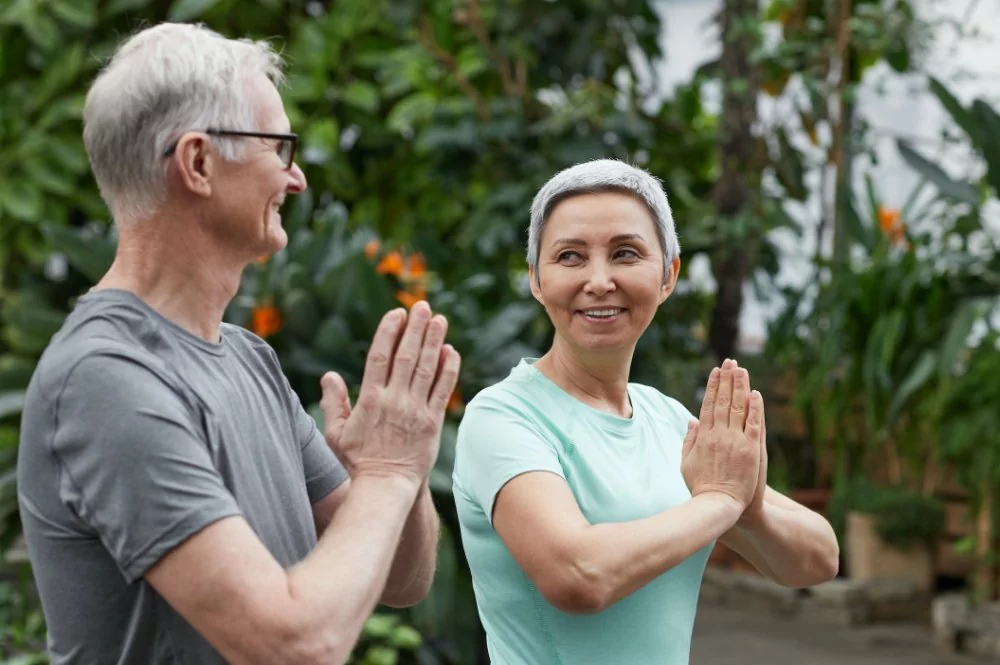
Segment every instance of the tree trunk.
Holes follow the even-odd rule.
[[[756,160],[757,144],[754,134],[758,119],[756,106],[760,80],[751,63],[751,54],[757,43],[759,9],[755,0],[725,0],[721,18],[723,49],[720,63],[723,89],[722,112],[718,150],[720,177],[713,192],[713,200],[722,223],[751,211],[759,195],[760,167]],[[713,275],[717,285],[717,294],[709,334],[709,344],[720,362],[735,355],[739,331],[739,323],[743,302],[743,285],[756,261],[759,239],[752,230],[746,238],[724,244],[715,251],[712,260]]]

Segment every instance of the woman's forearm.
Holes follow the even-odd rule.
[[[725,544],[745,558],[760,572],[774,581],[785,586],[797,588],[812,586],[836,577],[839,567],[839,546],[833,529],[822,516],[802,506],[789,506],[765,501],[759,515],[750,520],[742,520],[722,539]]]
[[[742,506],[734,499],[722,494],[706,493],[695,497],[685,503],[644,519],[626,522],[597,524],[583,529],[572,545],[572,552],[568,553],[562,586],[567,592],[563,609],[584,613],[598,612],[616,603],[690,557],[694,553],[716,540],[732,528],[742,512]]]

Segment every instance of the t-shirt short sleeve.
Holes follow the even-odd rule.
[[[197,414],[176,387],[143,360],[120,354],[93,354],[78,362],[68,373],[56,399],[56,424],[51,446],[60,467],[60,498],[97,534],[129,583],[139,578],[164,555],[209,524],[242,511],[217,470]]]
[[[506,483],[521,474],[537,471],[550,472],[566,479],[556,449],[533,422],[517,409],[494,398],[482,398],[470,405],[463,417],[459,427],[453,476],[455,485],[478,505],[492,525],[494,503],[497,495]]]
[[[315,503],[322,499],[339,486],[348,478],[348,472],[330,448],[315,421],[300,404],[293,394],[293,404],[296,433],[296,437],[301,446],[306,486],[310,502]]]
[[[258,343],[266,347],[269,368],[284,391],[294,429],[294,436],[301,449],[305,483],[310,503],[316,503],[328,495],[349,477],[348,471],[330,448],[312,416],[307,412],[282,371],[279,359],[273,349],[261,340],[255,337]]]

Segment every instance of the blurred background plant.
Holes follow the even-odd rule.
[[[89,175],[80,135],[80,113],[87,84],[119,38],[146,22],[199,20],[229,35],[272,36],[290,61],[286,109],[301,138],[299,160],[311,186],[284,206],[288,249],[249,266],[226,318],[271,342],[304,406],[319,420],[319,376],[335,369],[357,390],[370,337],[383,312],[425,298],[449,319],[449,340],[463,355],[463,374],[451,402],[432,488],[443,523],[439,570],[429,598],[404,612],[378,608],[355,655],[356,663],[488,663],[450,492],[455,433],[466,400],[507,374],[520,357],[541,355],[552,338],[546,315],[529,294],[524,256],[528,207],[535,190],[558,169],[593,157],[620,157],[640,164],[664,180],[685,250],[681,283],[639,344],[631,378],[671,393],[696,412],[705,375],[718,359],[738,355],[780,417],[770,417],[773,481],[783,489],[841,489],[869,479],[931,496],[949,473],[968,493],[978,515],[990,515],[997,478],[997,333],[990,317],[998,289],[997,241],[982,228],[983,205],[994,198],[1000,181],[1000,122],[986,101],[964,107],[936,80],[929,85],[988,167],[978,182],[956,181],[910,144],[898,148],[924,181],[905,206],[895,211],[881,200],[875,184],[850,167],[865,150],[868,128],[852,119],[856,90],[867,70],[881,62],[905,72],[917,67],[928,32],[908,3],[776,0],[764,9],[746,0],[725,0],[718,18],[722,54],[664,97],[649,73],[661,58],[661,18],[649,0],[496,3],[485,0],[342,0],[336,3],[262,0],[251,7],[236,0],[16,0],[0,6],[0,521],[0,546],[6,552],[19,536],[13,469],[23,391],[39,356],[77,297],[99,278],[113,258],[115,235]],[[747,284],[763,299],[778,291],[789,305],[772,326],[762,354],[747,353],[739,344],[739,325]],[[778,289],[779,234],[802,236],[805,228],[817,230],[816,278],[800,289]],[[37,658],[40,614],[17,610],[2,641],[12,657]],[[832,174],[834,195],[809,226],[800,223],[814,173]],[[996,529],[988,524],[970,546],[984,562],[992,555]],[[689,266],[700,259],[709,265],[715,291],[698,288],[690,279]],[[776,110],[765,118],[757,112],[762,97]],[[712,90],[721,91],[721,105],[708,105]],[[31,607],[30,594],[11,606]]]

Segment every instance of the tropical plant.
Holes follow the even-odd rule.
[[[837,533],[843,538],[846,530],[846,521],[848,513],[857,512],[871,516],[877,534],[886,545],[904,551],[915,546],[933,548],[945,527],[945,510],[942,500],[910,488],[877,484],[863,478],[854,478],[839,487],[831,497],[827,515]]]

